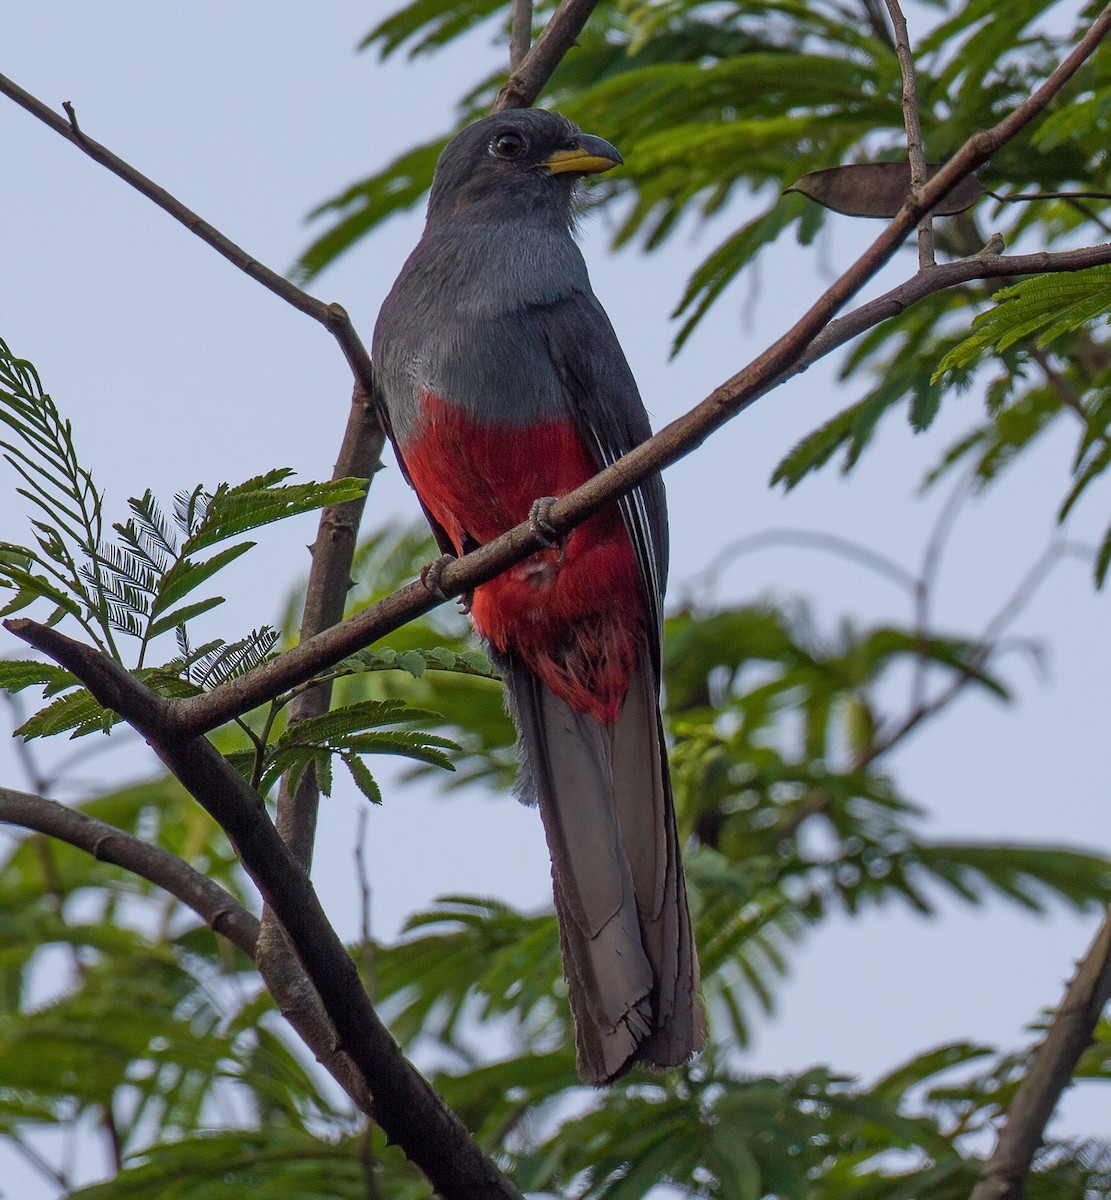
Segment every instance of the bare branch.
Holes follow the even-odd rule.
[[[98,860],[112,863],[160,887],[196,913],[215,931],[236,945],[253,960],[259,922],[227,891],[175,855],[102,821],[42,796],[0,788],[0,821],[56,838],[88,853]]]
[[[1109,911],[1069,987],[1034,1058],[1011,1103],[993,1153],[982,1168],[969,1200],[1022,1200],[1026,1178],[1048,1122],[1064,1089],[1069,1085],[1083,1051],[1092,1043],[1093,1031],[1111,995],[1111,915]]]
[[[930,624],[930,606],[940,569],[944,547],[956,524],[961,508],[969,496],[975,473],[973,469],[963,474],[942,506],[928,540],[923,556],[922,565],[914,590],[914,629],[920,645],[911,685],[911,711],[918,709],[925,705],[928,664],[925,644]]]
[[[271,907],[264,907],[255,958],[261,975],[285,1018],[363,1112],[370,1113],[373,1105],[367,1083],[346,1054],[336,1048],[336,1033],[316,990],[310,984]],[[321,512],[306,589],[300,633],[303,641],[342,620],[359,525],[366,502],[364,498],[327,507]],[[370,478],[378,468],[385,438],[368,392],[356,380],[347,427],[332,478]],[[289,791],[288,775],[282,779],[275,818],[278,832],[306,873],[311,868],[320,795],[313,766],[303,772],[295,792]],[[331,683],[301,691],[289,705],[290,726],[329,710],[332,690]]]
[[[5,1130],[5,1140],[12,1145],[30,1166],[64,1192],[70,1191],[70,1182],[66,1173],[59,1171],[29,1143],[22,1138],[17,1127],[14,1126]]]
[[[351,585],[351,570],[359,526],[367,498],[362,498],[322,510],[316,540],[310,549],[312,554],[299,637],[303,642],[342,621],[347,593]],[[378,470],[385,439],[370,394],[357,381],[347,427],[332,478],[369,478]],[[278,831],[306,871],[311,866],[318,800],[314,770],[304,771],[296,797],[289,795],[284,779],[279,796],[276,820]],[[297,694],[289,708],[290,725],[328,711],[332,688],[330,683]]]
[[[712,432],[787,379],[802,372],[849,340],[937,291],[972,280],[1078,270],[1111,262],[1111,244],[1071,251],[1013,256],[977,257],[939,266],[916,276],[842,318],[833,321],[807,345],[801,335],[779,343],[688,412],[620,460],[562,499],[551,509],[550,520],[562,534],[651,475],[695,450]],[[438,582],[443,598],[433,595],[419,582],[413,582],[333,628],[232,681],[196,697],[162,701],[175,729],[186,735],[208,731],[301,683],[433,608],[493,578],[540,547],[527,522],[444,568]],[[21,637],[34,623],[8,620],[4,626]],[[796,359],[780,367],[793,345],[801,347]]]
[[[513,108],[528,107],[533,103],[562,59],[573,45],[597,6],[599,0],[563,0],[530,50],[512,73],[500,91],[494,106],[495,112]]]
[[[912,194],[916,193],[926,181],[927,171],[920,122],[916,70],[906,21],[898,0],[885,0],[895,34],[895,47],[902,79],[902,110],[907,138],[908,156],[911,173]],[[923,269],[933,266],[935,262],[932,216],[927,212],[920,220],[918,228],[919,265]]]
[[[998,653],[1002,635],[1028,604],[1059,560],[1073,554],[1089,554],[1088,547],[1078,548],[1074,543],[1058,540],[1050,543],[986,626],[978,641],[978,648],[955,679],[931,699],[918,698],[905,718],[893,727],[877,736],[864,754],[854,760],[853,769],[862,769],[892,748],[925,721],[942,711],[967,687]]]
[[[940,291],[972,281],[1082,270],[1111,263],[1111,243],[1076,250],[1005,256],[1001,254],[1002,239],[994,234],[983,253],[968,258],[939,265],[917,274],[888,292],[840,318],[832,320],[822,332],[815,337],[794,367],[773,381],[773,385],[804,371],[820,359],[860,334],[890,318],[899,315],[917,302]]]
[[[549,519],[557,533],[566,532],[652,474],[691,452],[711,433],[772,388],[864,330],[938,290],[968,280],[1077,269],[1111,261],[1111,246],[1003,258],[994,252],[925,271],[847,317],[832,321],[835,313],[887,262],[923,214],[1043,110],[1106,35],[1111,24],[1109,3],[1071,53],[1027,100],[992,128],[975,134],[909,201],[874,243],[823,295],[794,326],[762,354],[679,419],[552,507]],[[443,571],[438,580],[441,596],[434,597],[419,583],[412,583],[348,621],[313,638],[242,677],[201,696],[171,701],[151,697],[182,736],[210,729],[305,681],[350,653],[451,598],[489,580],[539,547],[532,530],[524,523]],[[543,47],[568,46],[593,10],[593,0],[565,0],[522,65],[521,76]],[[33,111],[53,127],[61,119],[18,89]],[[32,622],[6,622],[8,629],[31,640]],[[0,75],[0,92],[14,88]],[[68,126],[57,130],[73,140],[76,136]]]
[[[510,42],[510,73],[516,72],[527,54],[531,44],[531,31],[533,11],[533,0],[513,0]]]
[[[856,541],[833,534],[812,532],[807,530],[786,528],[766,530],[732,541],[718,554],[710,565],[691,580],[691,590],[713,587],[722,572],[738,557],[769,548],[794,546],[826,552],[853,562],[888,580],[908,594],[913,595],[918,583],[912,574],[893,560]]]
[[[179,739],[168,728],[158,698],[115,661],[45,626],[24,630],[32,644],[75,673],[99,701],[119,712],[151,745],[167,767],[225,831],[267,906],[273,909],[335,1028],[337,1046],[359,1071],[373,1099],[371,1116],[425,1175],[444,1200],[521,1200],[512,1184],[481,1151],[464,1125],[410,1064],[377,1015],[359,979],[355,964],[327,919],[309,879],[271,823],[263,800],[205,738]]]
[[[0,95],[5,95],[168,213],[238,268],[289,304],[324,325],[337,340],[355,376],[370,390],[370,359],[347,314],[339,304],[326,304],[300,289],[276,272],[261,263],[165,190],[105,147],[87,136],[78,124],[72,103],[65,101],[67,120],[5,76],[0,75]]]
[[[865,17],[875,37],[889,48],[894,49],[894,44],[891,32],[885,19],[881,0],[861,0]]]

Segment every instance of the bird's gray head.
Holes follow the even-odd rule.
[[[529,219],[570,224],[572,187],[581,175],[605,171],[623,162],[617,150],[602,138],[582,133],[570,120],[558,114],[538,109],[519,109],[485,118],[464,129],[446,146],[438,162],[429,201],[429,222],[458,219],[471,221]]]

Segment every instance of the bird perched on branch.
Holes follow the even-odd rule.
[[[519,110],[486,118],[461,131],[446,147],[435,170],[425,231],[381,309],[373,340],[376,393],[401,464],[445,553],[465,554],[527,519],[543,534],[547,507],[650,436],[651,429],[634,380],[607,316],[591,290],[585,263],[571,235],[573,189],[581,175],[609,170],[623,161],[614,146],[546,110]],[[470,616],[504,675],[509,710],[518,729],[519,795],[538,802],[551,856],[564,965],[575,1022],[580,1075],[596,1085],[610,1082],[636,1063],[664,1067],[682,1063],[705,1042],[698,964],[688,910],[659,707],[662,605],[667,565],[667,522],[662,480],[657,475],[473,593]]]

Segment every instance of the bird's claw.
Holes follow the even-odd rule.
[[[444,601],[448,598],[442,588],[440,582],[442,574],[446,567],[459,560],[452,554],[443,554],[433,562],[427,565],[421,570],[420,579],[422,584],[428,591],[439,599]],[[472,593],[468,591],[456,597],[460,612],[464,614],[470,614]]]
[[[428,591],[439,599],[444,601],[448,598],[442,589],[440,581],[443,573],[447,566],[457,561],[456,556],[449,554],[443,554],[431,563],[423,567],[420,574],[421,583]]]
[[[557,497],[547,496],[535,500],[530,509],[528,521],[532,535],[548,549],[562,549],[564,539],[552,525],[549,518],[551,510],[557,501]]]

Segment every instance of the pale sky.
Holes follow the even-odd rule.
[[[151,485],[167,502],[179,487],[239,480],[270,465],[291,465],[303,479],[328,477],[346,416],[351,378],[329,335],[239,273],[168,217],[8,101],[0,101],[6,180],[0,192],[0,336],[34,364],[74,429],[79,451],[108,492],[111,519],[123,519],[125,499]],[[72,99],[84,130],[144,171],[267,264],[284,271],[311,237],[302,220],[313,206],[451,123],[452,101],[502,54],[485,30],[444,56],[385,65],[353,48],[390,3],[307,9],[290,3],[154,5],[134,0],[105,7],[62,3],[8,6],[1,71],[55,107]],[[939,897],[941,916],[930,922],[894,907],[853,920],[831,919],[795,953],[777,1010],[739,1061],[744,1071],[794,1071],[821,1062],[868,1079],[932,1044],[963,1039],[1018,1047],[1040,1008],[1052,1006],[1099,922],[1060,911],[1039,921],[999,902],[971,911]],[[929,837],[1042,840],[1108,850],[1107,605],[1083,564],[1063,565],[1015,627],[1046,647],[1049,670],[1040,677],[1016,657],[1005,670],[1020,702],[1011,708],[971,695],[890,762],[904,794],[926,808]],[[856,538],[915,570],[944,494],[915,498],[921,475],[978,415],[974,392],[955,399],[930,434],[914,439],[900,417],[888,420],[876,450],[848,481],[831,469],[787,497],[766,485],[775,463],[800,437],[851,400],[825,363],[759,403],[667,474],[672,520],[672,603],[729,543],[746,534],[787,527]],[[833,217],[817,247],[780,246],[725,295],[676,361],[668,362],[672,310],[688,274],[746,211],[734,206],[696,239],[688,225],[662,253],[608,255],[604,223],[589,223],[582,240],[596,290],[612,317],[657,428],[694,404],[783,330],[878,227]],[[547,857],[537,815],[504,797],[458,793],[448,800],[394,788],[368,822],[375,933],[390,937],[407,914],[445,892],[493,895],[534,908],[550,901]],[[937,606],[941,626],[974,633],[997,609],[1052,534],[1073,445],[1061,435],[961,519],[944,561]],[[830,638],[843,618],[910,621],[905,598],[858,567],[798,549],[773,549],[741,559],[720,577],[717,598],[805,597]],[[421,212],[394,219],[313,284],[315,295],[344,304],[368,344],[377,308],[420,230]],[[270,530],[240,570],[219,627],[232,634],[276,618],[288,587],[306,570],[312,520]],[[341,935],[357,934],[357,891],[351,851],[360,798],[342,790],[325,805],[317,885]],[[1092,1084],[1070,1091],[1054,1133],[1105,1134],[1111,1103]],[[368,523],[420,514],[392,461],[372,486]],[[52,1194],[0,1151],[0,1195],[41,1200]],[[11,474],[0,473],[0,539],[28,537]],[[111,783],[151,771],[154,761],[136,747],[103,760]],[[1088,501],[1069,533],[1092,542],[1101,535],[1099,504]],[[26,783],[7,738],[0,742],[0,782],[18,788]],[[911,270],[906,254],[886,278]],[[4,634],[0,654],[19,652]]]

